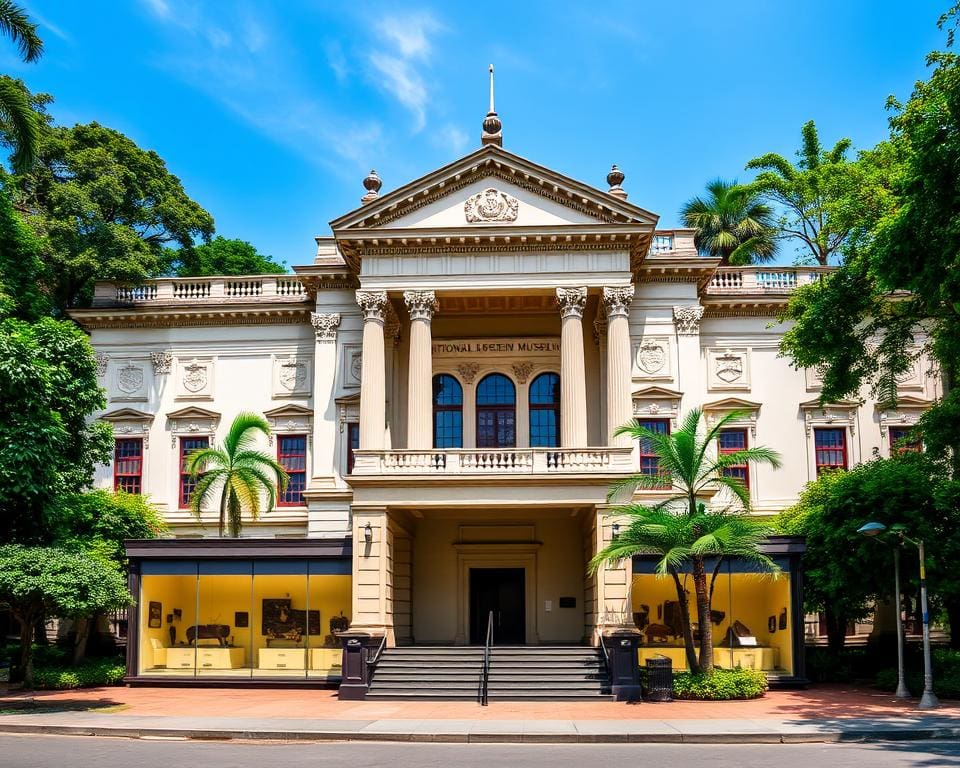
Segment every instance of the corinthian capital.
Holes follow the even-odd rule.
[[[625,317],[629,317],[629,308],[634,296],[634,285],[619,287],[603,287],[603,300],[606,312],[608,318],[620,316]]]
[[[700,305],[692,305],[690,306],[673,306],[673,312],[674,320],[677,330],[678,335],[698,335],[700,322],[704,312],[704,307]]]
[[[387,301],[387,293],[383,290],[356,290],[356,302],[362,308],[365,320],[384,321],[384,311]]]
[[[311,313],[311,323],[315,330],[316,339],[317,343],[335,342],[337,329],[340,323],[341,317],[340,313]]]
[[[417,290],[413,291],[405,291],[403,295],[411,320],[423,320],[430,321],[437,307],[437,299],[434,291],[430,290]]]
[[[586,287],[579,287],[575,288],[556,288],[557,301],[563,318],[571,317],[582,318],[586,301],[587,291]]]

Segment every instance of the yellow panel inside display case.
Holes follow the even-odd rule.
[[[196,649],[187,644],[185,629],[196,624],[197,592],[197,578],[195,574],[165,574],[161,575],[144,575],[141,579],[141,587],[139,611],[139,674],[153,676],[194,676],[196,672]]]
[[[714,643],[714,664],[721,668],[741,667],[759,670],[773,674],[792,674],[794,666],[792,637],[794,632],[790,612],[790,576],[784,572],[776,575],[767,573],[721,573],[716,576],[710,625]],[[641,630],[642,643],[638,653],[641,666],[650,658],[657,655],[667,656],[672,660],[674,669],[687,669],[681,627],[678,592],[673,577],[638,573],[634,577],[631,595],[635,621]],[[695,596],[692,576],[681,576],[694,628],[697,623]],[[740,641],[731,643],[728,636],[732,632]]]

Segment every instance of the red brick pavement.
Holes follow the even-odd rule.
[[[297,718],[337,719],[446,719],[603,720],[638,719],[761,719],[820,720],[917,714],[916,701],[899,702],[890,694],[866,689],[837,686],[816,686],[806,690],[774,691],[757,700],[726,702],[687,702],[627,704],[607,701],[591,702],[491,702],[487,708],[471,702],[340,702],[334,691],[291,689],[222,689],[123,687],[56,692],[0,692],[0,709],[23,704],[26,699],[48,706],[77,708],[122,707],[123,714],[182,717]],[[940,716],[960,716],[960,701],[950,701],[935,712]]]

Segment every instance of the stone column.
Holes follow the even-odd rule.
[[[313,454],[312,475],[315,480],[314,487],[335,485],[334,478],[336,467],[335,447],[336,443],[335,374],[337,367],[337,333],[341,320],[340,313],[321,313],[311,312],[311,323],[315,332],[313,397],[315,405],[314,412],[312,450]]]
[[[432,424],[432,347],[431,320],[437,304],[435,291],[405,291],[403,296],[411,318],[409,342],[407,409],[407,448],[415,450],[427,450],[433,447]]]
[[[364,318],[362,345],[360,423],[360,448],[364,450],[382,450],[384,446],[385,422],[385,369],[384,326],[385,308],[387,301],[386,291],[357,290],[356,300],[363,310]]]
[[[585,287],[575,288],[557,288],[556,293],[562,319],[561,332],[561,446],[566,447],[581,448],[587,446],[586,394],[582,322],[587,292]]]
[[[702,373],[702,353],[700,339],[700,323],[704,313],[704,307],[698,304],[684,306],[673,306],[673,315],[677,338],[677,371],[676,378],[678,390],[695,396],[699,390]]]
[[[629,308],[634,296],[634,287],[631,285],[623,287],[604,287],[603,292],[603,300],[607,317],[607,363],[606,368],[607,444],[611,446],[630,446],[629,435],[614,436],[615,430],[632,419],[632,353],[629,326]]]

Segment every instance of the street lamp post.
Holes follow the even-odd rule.
[[[891,526],[890,531],[898,536],[899,541],[895,546],[895,565],[897,569],[897,602],[898,624],[898,643],[900,680],[898,684],[897,697],[901,696],[901,686],[906,690],[903,680],[903,652],[900,631],[899,558],[899,546],[905,541],[917,547],[919,555],[924,663],[924,689],[919,704],[919,709],[932,709],[939,706],[939,702],[933,691],[933,682],[929,627],[929,615],[927,595],[924,544],[922,540],[913,540],[906,535],[906,528],[900,524]],[[888,529],[883,523],[867,522],[857,532],[869,537],[875,537]]]

